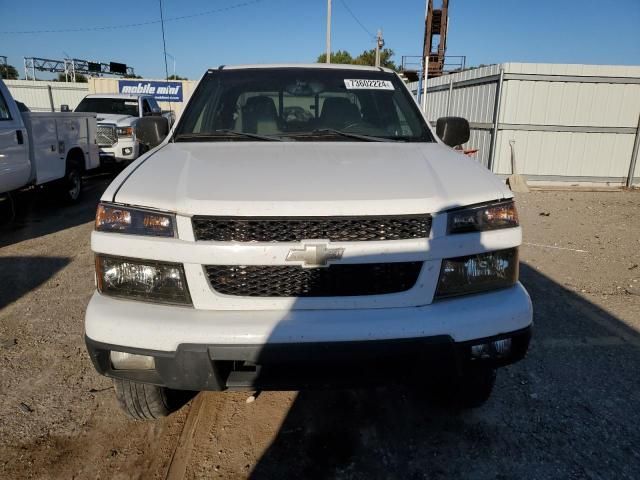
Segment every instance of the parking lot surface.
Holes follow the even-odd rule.
[[[84,348],[82,320],[93,287],[93,257],[89,248],[95,204],[111,178],[99,176],[88,181],[82,202],[72,207],[59,205],[40,194],[22,197],[15,222],[0,229],[0,478],[350,478],[469,478],[473,479],[548,478],[640,478],[640,207],[640,192],[534,192],[517,196],[525,240],[521,250],[521,278],[533,298],[535,330],[530,352],[524,361],[501,370],[493,396],[483,408],[467,412],[456,411],[433,400],[428,393],[397,384],[375,389],[292,392],[264,392],[247,404],[248,393],[201,394],[175,416],[153,423],[132,422],[119,412],[108,380],[95,373]]]

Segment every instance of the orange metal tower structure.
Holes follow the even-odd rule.
[[[422,58],[429,57],[428,66],[428,78],[435,77],[442,75],[444,67],[446,47],[448,12],[448,8],[449,0],[441,0],[442,3],[440,8],[434,8],[433,4],[433,0],[428,0],[425,22],[425,32]]]

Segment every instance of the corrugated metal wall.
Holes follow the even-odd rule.
[[[177,120],[182,113],[198,82],[186,80],[181,82],[183,86],[183,102],[159,102],[159,104],[163,110],[168,110],[171,108],[175,113]],[[90,93],[118,93],[118,78],[89,78],[89,89]],[[140,82],[150,81],[163,81],[161,80],[139,79]]]
[[[427,84],[427,118],[432,122],[446,114],[465,117],[470,121],[472,129],[471,139],[466,147],[479,149],[477,159],[498,174],[511,174],[510,158],[512,141],[516,154],[518,173],[525,173],[530,180],[604,182],[618,184],[625,182],[628,174],[640,116],[640,67],[506,63],[430,79]],[[491,139],[495,122],[496,94],[501,89],[495,153],[491,155]],[[635,177],[640,177],[640,159],[636,168]],[[505,73],[500,85],[500,69]],[[416,91],[415,83],[410,86]]]
[[[632,83],[640,77],[640,67],[622,67],[519,64],[505,64],[505,74],[519,74],[523,76],[504,82],[499,122],[500,126],[493,171],[500,174],[511,174],[509,141],[514,142],[519,171],[532,177],[569,177],[577,180],[618,183],[624,182],[628,175],[640,112],[640,83]],[[556,76],[571,81],[554,81]],[[547,132],[541,127],[552,127]]]
[[[22,102],[34,112],[43,111],[52,112],[49,90],[51,91],[51,95],[55,111],[60,111],[60,105],[67,104],[73,110],[89,91],[88,84],[84,83],[20,80],[4,80],[4,81],[15,100]]]
[[[439,118],[445,116],[461,116],[467,119],[471,125],[471,138],[467,145],[470,148],[478,148],[478,153],[474,156],[479,162],[488,168],[491,139],[491,131],[490,127],[494,119],[494,106],[500,68],[499,64],[435,78],[428,80],[427,89],[427,117],[432,123]],[[415,82],[409,85],[415,93],[419,85]],[[465,86],[468,82],[473,84]]]

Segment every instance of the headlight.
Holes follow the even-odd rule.
[[[519,226],[518,214],[513,200],[509,200],[502,202],[456,210],[448,213],[448,233],[450,234],[492,230],[515,227]]]
[[[95,229],[98,231],[154,236],[171,237],[175,237],[175,215],[148,210],[100,203],[97,209],[95,223]]]
[[[184,269],[181,264],[165,263],[158,262],[98,255],[96,255],[96,275],[98,291],[106,295],[129,299],[135,299],[154,302],[183,305],[192,305],[191,300],[185,278]]]
[[[120,137],[129,137],[133,136],[133,128],[131,127],[117,127],[116,132],[117,130],[117,135]]]
[[[515,284],[518,278],[518,252],[517,248],[503,250],[456,258],[443,259],[438,285],[435,295],[435,299],[509,287]]]

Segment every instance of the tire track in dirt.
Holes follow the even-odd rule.
[[[183,430],[172,454],[164,479],[169,480],[196,478],[246,478],[276,436],[296,396],[296,392],[263,392],[252,402],[246,402],[251,392],[202,392],[194,399],[187,416]]]

